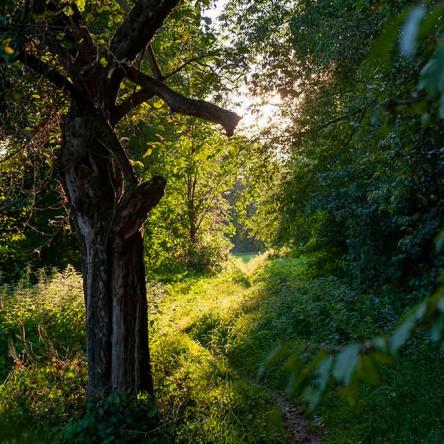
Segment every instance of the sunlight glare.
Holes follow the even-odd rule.
[[[246,132],[257,131],[257,130],[276,123],[275,119],[278,115],[280,106],[282,104],[282,100],[279,94],[277,93],[264,97],[255,97],[250,94],[246,87],[244,87],[230,98],[233,103],[233,110],[242,117],[242,119],[239,124],[239,130]]]

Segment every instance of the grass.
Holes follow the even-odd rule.
[[[258,380],[258,372],[271,350],[283,343],[292,344],[293,349],[304,355],[304,343],[341,344],[374,336],[391,328],[403,311],[402,295],[386,288],[376,294],[357,291],[333,276],[320,274],[309,258],[269,258],[262,254],[249,261],[233,260],[227,270],[215,276],[192,278],[169,284],[151,283],[149,295],[151,343],[158,407],[156,432],[150,432],[155,442],[202,443],[285,443],[286,439],[282,415],[270,397],[271,390],[285,391],[288,379],[287,371],[279,361]],[[140,440],[112,440],[117,428],[100,430],[101,420],[89,412],[83,402],[86,377],[84,352],[83,308],[80,277],[72,272],[41,278],[38,285],[4,289],[0,299],[0,370],[6,379],[0,387],[0,417],[25,426],[22,434],[23,442],[67,442],[150,442]],[[323,428],[325,443],[444,443],[444,358],[442,352],[431,346],[424,334],[418,333],[407,345],[398,362],[380,369],[380,384],[361,386],[354,405],[333,389],[312,417],[313,429]],[[15,442],[6,428],[2,429],[0,420],[0,442]],[[125,427],[132,430],[139,428],[126,414]],[[152,414],[148,411],[142,418],[146,423]],[[101,432],[101,438],[92,438]]]
[[[249,287],[248,278],[235,266],[231,271],[213,277],[197,279],[169,285],[151,294],[151,305],[157,308],[152,320],[152,348],[154,372],[157,376],[157,390],[162,394],[159,399],[164,418],[170,416],[170,422],[177,424],[176,435],[177,442],[240,443],[274,443],[285,442],[285,434],[281,414],[268,393],[241,375],[228,359],[227,350],[237,338],[234,324],[244,302],[243,294]],[[178,416],[186,418],[185,422],[176,421]],[[183,379],[189,381],[184,390]]]
[[[178,326],[172,312],[168,312],[167,307],[174,311],[174,298],[182,293],[204,287],[212,280],[195,278],[171,286],[151,285],[152,341],[153,364],[156,376],[157,424],[153,425],[151,410],[147,409],[144,417],[138,423],[132,416],[140,416],[140,412],[132,409],[130,414],[125,400],[110,400],[96,412],[85,404],[86,370],[84,343],[84,316],[81,277],[71,271],[49,277],[42,276],[37,286],[24,284],[14,288],[4,288],[1,294],[0,329],[2,333],[0,340],[2,363],[0,370],[5,378],[0,387],[0,443],[26,442],[97,443],[155,442],[198,443],[284,443],[285,435],[281,414],[269,396],[256,386],[238,375],[224,356],[204,346],[186,331],[186,317],[193,318],[193,313],[184,310],[184,318],[179,322],[184,328]],[[239,283],[232,281],[231,296],[234,300]],[[218,291],[231,290],[225,286]]]
[[[161,305],[162,312],[156,316],[156,336],[160,331],[175,329],[186,335],[219,359],[226,360],[228,366],[247,382],[256,379],[260,367],[270,352],[282,343],[290,343],[303,354],[304,343],[342,344],[371,337],[390,330],[402,313],[404,304],[399,300],[404,296],[391,289],[385,288],[378,294],[358,292],[333,276],[320,276],[308,258],[267,260],[263,255],[246,264],[239,264],[228,273],[190,283],[174,285],[166,289],[167,294]],[[313,427],[325,426],[324,440],[328,443],[444,443],[444,358],[442,353],[432,345],[423,334],[419,333],[409,343],[397,362],[380,368],[380,383],[376,385],[362,385],[353,404],[340,392],[333,390],[315,413]],[[279,362],[267,373],[261,383],[264,389],[285,391],[288,380],[288,373]]]
[[[248,263],[249,262],[253,259],[261,254],[262,253],[256,252],[243,252],[239,253],[232,253],[232,257],[233,256],[238,259],[244,263]]]

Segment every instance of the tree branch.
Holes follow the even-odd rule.
[[[98,134],[97,139],[114,157],[122,173],[124,181],[125,189],[132,189],[137,183],[135,175],[126,153],[112,128],[104,118],[97,118],[97,124]]]
[[[135,108],[144,102],[152,98],[155,94],[143,90],[139,90],[134,93],[127,99],[120,104],[115,106],[111,111],[111,115],[110,120],[113,127],[134,108]],[[197,61],[201,60],[214,54],[215,53],[209,53],[202,56],[198,56],[191,58],[183,63],[175,69],[169,73],[165,75],[160,74],[160,68],[157,74],[161,76],[161,80],[165,80],[171,77],[183,69],[190,64]]]
[[[165,78],[162,74],[158,64],[154,53],[151,44],[148,44],[146,51],[146,53],[149,65],[154,78],[158,80],[162,80]]]
[[[119,105],[115,106],[111,111],[110,120],[111,125],[114,126],[133,109],[148,100],[154,97],[154,93],[146,91],[142,89],[142,90],[137,91]]]
[[[81,103],[87,103],[88,101],[85,97],[67,78],[37,57],[21,51],[18,55],[17,59],[35,72],[39,74],[54,85],[63,92],[67,92],[71,97]]]
[[[75,2],[71,2],[69,6],[71,13],[67,13],[65,7],[68,3],[57,0],[37,0],[24,2],[29,5],[22,7],[28,16],[28,23],[16,23],[16,25],[25,26],[23,33],[31,40],[38,41],[37,45],[43,49],[47,48],[51,53],[59,58],[59,62],[64,65],[71,78],[77,80],[82,78],[82,74],[87,70],[91,73],[95,69],[98,57],[98,50],[81,14]],[[63,39],[59,39],[59,33],[50,31],[63,32]],[[90,76],[95,79],[94,75]]]
[[[333,119],[322,124],[316,126],[303,129],[295,134],[294,137],[297,138],[303,137],[310,134],[318,132],[331,126],[335,124],[348,119],[359,114],[367,111],[367,108],[361,108],[351,113],[339,116]]]
[[[170,12],[179,2],[179,0],[137,0],[134,6],[128,15],[126,20],[119,28],[112,39],[110,47],[111,52],[118,61],[126,60],[131,61],[145,48]]]
[[[150,181],[140,184],[136,189],[126,192],[119,203],[113,226],[113,231],[118,234],[127,239],[137,232],[143,225],[150,210],[155,207],[163,196],[166,183],[165,179],[159,176],[155,176]]]
[[[131,186],[137,183],[134,172],[126,154],[117,137],[105,118],[99,118],[96,120],[98,127],[98,140],[114,157],[122,173],[126,187]],[[67,91],[76,102],[83,103],[94,110],[94,105],[65,77],[35,56],[23,52],[18,55],[18,60],[44,77],[62,91]]]
[[[163,83],[145,74],[130,66],[125,66],[125,72],[128,78],[140,86],[146,91],[154,94],[163,99],[168,105],[172,112],[176,112],[181,114],[193,116],[217,123],[223,126],[228,136],[232,136],[237,125],[241,117],[235,113],[224,109],[218,106],[202,100],[190,99],[174,91]]]
[[[166,75],[165,74],[164,79],[166,79],[174,75],[183,69],[187,66],[192,63],[203,59],[204,58],[209,56],[211,54],[207,54],[207,55],[201,57],[195,56],[197,57],[193,57],[183,63],[178,67]]]

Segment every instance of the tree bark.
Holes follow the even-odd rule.
[[[89,385],[88,390],[90,395],[100,395],[112,390],[135,394],[141,391],[154,392],[149,360],[147,310],[142,233],[140,229],[150,209],[155,206],[162,196],[165,183],[161,177],[123,191],[121,178],[117,175],[113,159],[108,149],[100,141],[99,122],[102,117],[97,115],[87,108],[74,104],[64,126],[64,140],[60,159],[61,173],[71,206],[73,219],[81,245],[81,251],[86,312]]]
[[[147,303],[146,298],[145,275],[143,255],[143,240],[141,232],[138,231],[126,240],[116,234],[112,240],[112,275],[111,280],[113,300],[112,311],[112,331],[111,346],[112,352],[111,385],[113,389],[134,393],[146,391],[153,395],[153,381],[151,371],[148,342]]]
[[[189,173],[187,176],[187,201],[186,201],[188,213],[188,257],[188,262],[191,267],[199,266],[196,262],[197,233],[197,218],[195,202],[195,191],[197,178],[196,174]],[[191,152],[190,158],[192,158],[193,152]]]

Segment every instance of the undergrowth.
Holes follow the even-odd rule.
[[[261,367],[269,353],[283,342],[302,356],[313,348],[365,339],[389,330],[397,321],[407,306],[422,295],[403,295],[390,288],[382,288],[378,293],[358,291],[336,277],[321,273],[313,260],[305,258],[268,258],[264,254],[247,263],[234,260],[225,272],[209,277],[194,277],[168,284],[149,283],[151,351],[156,385],[156,404],[143,396],[137,403],[119,398],[110,398],[99,408],[91,408],[85,401],[86,375],[83,296],[80,277],[71,270],[40,277],[37,285],[22,284],[2,289],[0,300],[0,370],[3,382],[0,388],[0,442],[10,443],[27,442],[79,442],[234,443],[285,443],[286,439],[282,415],[270,396],[273,391],[285,391],[288,379],[287,370],[279,360],[259,378]],[[444,359],[442,353],[431,346],[424,334],[418,333],[408,344],[397,362],[379,368],[379,384],[363,386],[355,394],[334,392],[329,395],[312,418],[312,429],[321,430],[326,443],[436,443],[444,441]]]
[[[270,443],[283,441],[284,431],[280,413],[269,398],[260,389],[239,377],[222,355],[214,354],[186,333],[175,328],[160,330],[156,326],[163,309],[162,297],[168,297],[168,290],[165,286],[153,283],[148,286],[151,290],[150,307],[155,316],[151,323],[153,364],[156,376],[156,404],[146,398],[133,401],[114,396],[103,401],[99,407],[85,402],[87,379],[84,345],[85,341],[83,296],[80,276],[71,269],[63,273],[54,272],[51,276],[40,275],[37,286],[24,282],[14,287],[3,287],[1,291],[0,330],[1,363],[0,370],[3,382],[0,386],[0,442],[7,443],[164,443]],[[184,292],[206,279],[194,278],[176,285]]]
[[[388,331],[395,325],[407,307],[425,295],[419,293],[406,295],[387,286],[377,291],[358,291],[344,281],[319,271],[317,261],[310,258],[267,258],[262,256],[247,264],[239,264],[229,272],[212,278],[167,286],[165,297],[155,318],[156,333],[174,330],[191,337],[193,341],[224,361],[244,380],[259,382],[264,391],[273,390],[285,391],[288,383],[288,370],[280,360],[258,380],[262,364],[273,349],[285,342],[301,355],[310,355],[319,347],[340,345],[353,341],[360,341]],[[333,391],[312,417],[312,428],[322,431],[324,441],[331,443],[436,443],[444,441],[444,393],[443,354],[431,344],[423,333],[419,332],[409,342],[398,360],[377,369],[379,383],[362,385],[356,393]]]

